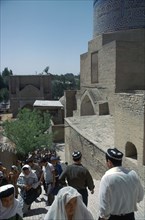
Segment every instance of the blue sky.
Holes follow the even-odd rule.
[[[1,30],[0,35],[0,50],[1,54],[0,63],[0,73],[7,67],[12,70],[14,75],[33,75],[42,72],[46,66],[49,66],[49,72],[60,75],[61,74],[69,73],[80,74],[80,55],[88,51],[88,41],[92,40],[93,32],[93,0],[0,0],[1,4],[1,15],[0,26]]]

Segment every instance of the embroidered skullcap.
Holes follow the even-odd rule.
[[[14,186],[11,184],[6,184],[8,185],[4,185],[0,187],[0,198],[3,198],[8,197],[13,194],[14,194]]]
[[[123,154],[124,153],[120,152],[117,148],[109,148],[107,151],[107,153],[108,157],[109,157],[115,160],[122,160]]]
[[[16,171],[18,170],[17,166],[13,165],[12,164],[11,169],[12,169]]]
[[[74,160],[78,160],[81,159],[82,155],[80,151],[74,151],[72,154],[72,156]]]

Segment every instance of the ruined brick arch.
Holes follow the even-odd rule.
[[[130,158],[138,160],[137,159],[137,150],[134,144],[130,142],[127,142],[125,148],[125,156]]]
[[[80,110],[80,114],[81,116],[90,115],[95,115],[95,111],[94,107],[93,102],[89,94],[90,93],[85,93],[83,97],[82,95],[81,107]]]

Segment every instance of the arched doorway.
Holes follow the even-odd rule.
[[[83,100],[81,104],[81,116],[90,115],[95,115],[94,109],[91,101],[88,95],[86,95]]]
[[[137,159],[137,150],[134,144],[130,142],[127,142],[125,148],[125,156],[130,158],[138,160]]]
[[[25,104],[22,108],[22,109],[26,108],[32,110],[33,110],[33,106],[30,104]]]

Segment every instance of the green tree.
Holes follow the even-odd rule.
[[[5,87],[9,88],[9,76],[13,75],[13,74],[12,70],[8,70],[7,66],[2,72],[2,75],[3,81],[5,85]]]
[[[13,75],[12,70],[8,70],[8,68],[5,68],[2,72],[2,74],[0,74],[0,102],[5,101],[3,102],[7,102],[9,99],[9,76]]]
[[[48,75],[49,73],[49,66],[48,66],[42,71]]]
[[[79,90],[80,88],[80,76],[78,75],[74,75],[71,73],[67,73],[63,75],[62,74],[60,75],[55,75],[51,74],[52,84],[52,98],[54,99],[58,99],[64,95],[64,90]]]
[[[60,81],[54,80],[56,81],[52,81],[52,96],[54,100],[58,100],[60,98],[64,95],[64,86],[62,82]]]
[[[0,89],[4,88],[5,87],[2,75],[0,73]]]
[[[9,92],[7,88],[2,88],[0,91],[0,100],[5,102],[6,103],[9,99]]]
[[[10,121],[5,121],[3,124],[4,132],[4,136],[5,136],[11,140],[15,145],[17,153],[21,155],[25,156],[30,152],[42,147],[42,146],[45,147],[49,148],[52,144],[52,137],[53,139],[52,133],[49,133],[48,130],[50,126],[50,117],[49,113],[45,112],[41,112],[36,110],[31,111],[31,110],[25,108],[21,110],[20,110],[18,114],[17,119]]]

